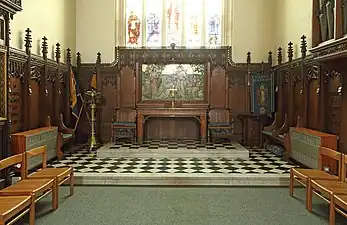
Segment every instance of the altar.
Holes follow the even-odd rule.
[[[176,118],[187,118],[196,119],[199,129],[198,135],[202,143],[206,143],[207,129],[207,109],[191,108],[141,108],[137,110],[137,139],[139,143],[143,143],[145,132],[145,125],[148,120],[152,118],[162,118],[175,119],[168,122],[163,130],[166,130],[166,135],[159,134],[160,139],[172,139],[172,136],[176,138],[183,133],[188,129],[193,129],[195,128],[186,124],[182,126],[177,127],[177,122]],[[187,139],[187,135],[185,138]]]

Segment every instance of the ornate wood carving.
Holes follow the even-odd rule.
[[[211,62],[211,69],[213,69],[217,66],[221,66],[222,68],[226,69],[228,65],[234,65],[231,55],[231,47],[224,47],[217,49],[197,49],[175,48],[162,48],[154,49],[136,48],[132,49],[128,48],[118,47],[116,49],[116,61],[112,65],[118,65],[120,69],[121,69],[127,66],[135,70],[136,63],[153,64],[168,64],[172,63],[193,64],[202,64],[207,62]]]
[[[113,75],[108,75],[106,76],[102,76],[102,82],[101,80],[102,84],[101,83],[102,87],[111,86],[115,88],[117,87],[117,77]]]
[[[31,69],[30,79],[32,80],[36,80],[39,84],[41,81],[41,75],[42,69],[36,66],[32,66]]]
[[[309,83],[313,80],[317,80],[319,75],[319,69],[318,65],[310,65],[309,67],[308,65],[308,70],[307,83]]]

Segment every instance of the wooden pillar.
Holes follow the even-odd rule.
[[[287,104],[288,112],[288,118],[289,126],[293,126],[295,124],[296,118],[294,118],[294,109],[293,107],[295,102],[294,95],[294,84],[295,86],[293,79],[294,79],[294,75],[292,72],[291,65],[293,58],[293,44],[294,43],[290,42],[288,44],[288,61],[289,85],[289,100]]]
[[[71,125],[71,118],[70,99],[70,86],[71,82],[70,81],[70,77],[73,71],[72,72],[71,59],[71,51],[68,47],[67,52],[66,59],[66,63],[68,67],[68,72],[65,77],[65,103],[64,103],[65,105],[64,110],[65,108],[64,116],[65,124]]]
[[[64,83],[64,80],[61,80],[61,76],[60,75],[61,73],[60,68],[61,64],[60,62],[61,56],[61,52],[60,45],[58,42],[56,45],[55,57],[57,64],[57,69],[55,75],[55,84],[53,88],[53,98],[55,102],[54,106],[55,105],[53,113],[52,123],[55,124],[59,124],[60,117],[61,97],[60,98],[62,88],[61,87],[62,83]]]
[[[47,57],[48,49],[47,38],[43,36],[42,41],[42,53],[44,61],[44,72],[43,76],[40,77],[39,98],[39,103],[40,111],[39,122],[41,127],[42,127],[46,126],[47,120],[47,116],[49,116],[51,111],[50,107],[46,107],[49,100],[48,97],[48,91],[47,84],[48,86],[49,75]],[[54,105],[53,103],[52,106]]]
[[[30,123],[30,106],[29,97],[31,90],[28,89],[30,89],[29,82],[31,75],[31,46],[32,48],[31,41],[32,43],[31,31],[28,27],[26,30],[25,41],[25,49],[27,56],[27,60],[26,64],[24,77],[23,82],[22,96],[23,122],[23,130],[25,131],[29,129]]]
[[[282,59],[282,49],[280,46],[278,49],[277,56],[277,60],[276,79],[276,92],[277,90],[276,106],[277,118],[274,119],[279,119],[278,125],[279,124],[283,124],[284,116],[284,104],[288,101],[284,101],[283,96],[283,90],[284,86],[283,79],[281,71]]]
[[[306,37],[304,34],[301,38],[301,55],[300,70],[301,84],[301,88],[300,92],[301,94],[302,100],[304,107],[303,118],[304,116],[304,126],[307,127],[308,125],[308,120],[309,114],[308,116],[309,110],[309,98],[310,100],[309,85],[308,78],[307,74],[305,70],[305,60],[307,52],[307,48]]]
[[[251,80],[251,54],[249,51],[247,54],[247,68],[246,81],[247,87],[245,88],[246,100],[246,110],[245,108],[246,113],[251,113],[251,102],[250,97]]]
[[[101,93],[102,96],[102,88],[100,70],[101,58],[101,54],[99,51],[97,54],[97,57],[95,69],[96,78],[97,86],[97,92]],[[102,110],[103,110],[99,103],[99,106],[97,107],[96,118],[96,134],[98,139],[101,143],[102,145],[101,132],[101,126]]]

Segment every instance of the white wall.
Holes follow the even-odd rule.
[[[82,63],[95,63],[97,55],[97,51],[101,53],[101,58],[103,63],[108,63],[114,61],[115,49],[115,9],[116,11],[115,2],[117,0],[76,0],[76,15],[77,19],[76,24],[76,50],[81,53]]]
[[[275,42],[274,34],[276,31],[274,16],[275,4],[276,0],[234,0],[233,11],[233,24],[232,37],[233,57],[233,61],[239,63],[246,63],[247,52],[251,52],[252,62],[256,62],[267,61],[269,51],[275,51],[275,47],[274,40]]]
[[[26,0],[22,2],[23,6],[23,10],[15,15],[14,19],[11,23],[11,46],[20,49],[24,49],[24,42],[25,30],[29,27],[32,31],[32,53],[42,55],[40,45],[41,47],[42,37],[46,36],[48,39],[48,57],[53,59],[55,45],[58,41],[61,45],[62,53],[62,62],[65,58],[65,49],[70,48],[74,53],[76,49],[76,39],[75,35],[76,25],[76,7],[75,0]],[[74,62],[74,57],[73,53],[73,60]]]
[[[283,0],[277,1],[275,21],[276,21],[276,34],[275,42],[277,45],[277,49],[280,45],[284,50],[284,57],[283,61],[285,62],[288,60],[287,53],[288,44],[290,41],[293,42],[294,52],[294,58],[297,58],[301,56],[300,44],[301,42],[301,36],[305,35],[307,38],[308,49],[312,47],[312,21],[313,11],[312,4],[313,6],[312,0]]]

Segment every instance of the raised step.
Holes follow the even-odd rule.
[[[97,150],[97,158],[118,158],[122,157],[145,158],[213,158],[217,158],[240,159],[249,160],[249,151],[241,145],[237,143],[226,143],[208,144],[204,145],[200,144],[193,144],[179,143],[175,145],[172,145],[164,143],[153,144],[153,143],[149,145],[145,144],[141,145],[123,143],[125,144],[107,144]]]

